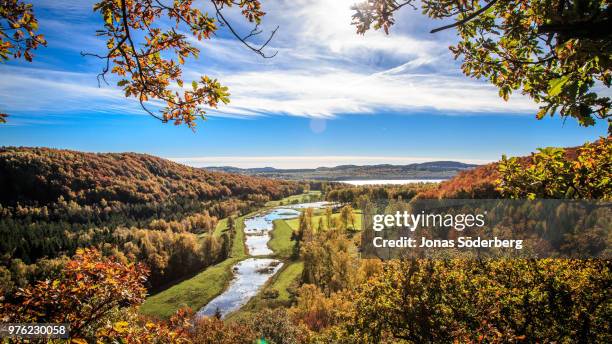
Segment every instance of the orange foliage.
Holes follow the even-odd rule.
[[[246,198],[250,195],[261,194],[273,198],[277,198],[298,192],[298,183],[224,173],[213,172],[190,167],[148,155],[132,153],[112,154],[99,154],[44,148],[24,148],[6,147],[0,149],[0,202],[6,205],[16,202],[44,204],[57,201],[60,196],[68,201],[73,200],[82,205],[99,203],[103,200],[110,202],[139,203],[158,202],[174,198],[186,198],[204,201],[231,197]]]
[[[501,198],[501,195],[497,189],[498,185],[497,181],[501,178],[498,169],[498,163],[496,162],[477,167],[471,170],[463,171],[450,180],[441,183],[437,188],[427,189],[418,193],[417,198],[424,199],[488,199]],[[579,147],[574,147],[570,148],[566,148],[564,153],[567,160],[575,160],[578,154]],[[526,167],[532,163],[532,158],[534,153],[530,156],[518,158],[519,163]]]
[[[500,198],[499,194],[495,189],[495,182],[499,177],[496,163],[493,163],[478,167],[472,170],[463,171],[453,178],[440,184],[437,188],[430,189],[420,192],[416,197],[425,199],[452,198],[466,199],[479,198]]]
[[[71,335],[77,337],[84,337],[92,335],[97,327],[109,318],[113,313],[123,308],[141,304],[146,296],[146,290],[143,285],[148,274],[147,268],[140,264],[123,264],[104,257],[96,250],[84,249],[79,251],[65,266],[61,275],[53,279],[40,280],[36,283],[19,290],[13,295],[5,295],[9,299],[2,305],[1,316],[2,322],[39,323],[69,323]]]

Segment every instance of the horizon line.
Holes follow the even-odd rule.
[[[478,159],[468,158],[434,157],[394,156],[359,156],[341,155],[339,156],[212,156],[190,157],[165,157],[166,159],[192,167],[225,167],[248,168],[262,168],[269,167],[281,169],[298,169],[324,167],[335,167],[345,165],[369,166],[376,165],[405,165],[417,163],[421,163],[441,161],[450,161],[463,163],[481,165],[495,161],[498,159]]]

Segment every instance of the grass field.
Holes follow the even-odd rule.
[[[309,202],[311,197],[317,200],[321,195],[321,191],[310,191],[310,192],[298,195],[290,196],[277,201],[270,201],[266,203],[266,207],[273,207],[281,205],[293,204],[296,201],[300,203],[305,202]]]
[[[232,320],[237,320],[249,314],[265,308],[288,307],[291,303],[291,296],[289,289],[295,280],[301,277],[303,269],[303,262],[289,260],[293,252],[295,241],[290,240],[293,230],[287,223],[287,220],[276,220],[274,223],[274,229],[271,233],[272,237],[268,244],[273,251],[276,258],[283,260],[285,265],[277,274],[270,279],[257,295],[238,311],[229,315],[227,319]],[[278,291],[278,296],[274,298],[266,298],[265,295],[273,290]]]
[[[268,242],[268,246],[275,252],[275,256],[281,259],[286,259],[290,258],[293,253],[295,242],[291,240],[293,229],[289,226],[285,220],[275,220],[274,223],[274,228],[271,234],[272,239]]]
[[[172,315],[175,311],[184,306],[188,306],[196,312],[225,289],[233,276],[231,269],[234,264],[247,257],[244,245],[244,239],[243,224],[244,216],[237,219],[236,223],[237,227],[236,236],[234,240],[230,257],[222,262],[213,266],[209,267],[195,276],[179,283],[157,294],[148,297],[140,309],[140,313],[163,318],[167,318]]]
[[[286,261],[284,267],[268,282],[264,288],[244,306],[238,311],[231,314],[226,318],[229,320],[238,320],[250,314],[266,308],[288,307],[292,304],[291,295],[288,290],[294,282],[300,278],[304,267],[302,262],[296,262]],[[278,297],[271,299],[265,299],[266,291],[276,290],[279,292]]]
[[[219,220],[216,226],[214,233],[215,236],[220,236],[225,229],[227,229],[228,223],[228,218],[224,218],[224,219]]]
[[[279,291],[279,295],[276,300],[283,302],[290,302],[290,294],[288,291],[288,289],[294,281],[295,281],[301,276],[304,266],[303,262],[290,262],[278,275],[278,276],[269,287],[270,289],[274,289]]]

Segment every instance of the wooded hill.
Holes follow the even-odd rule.
[[[431,188],[419,193],[418,198],[455,198],[472,199],[515,198],[554,198],[603,199],[609,200],[612,195],[611,173],[612,169],[612,139],[603,137],[593,142],[579,147],[557,148],[552,147],[540,149],[528,156],[509,158],[503,158],[499,161],[461,172],[453,178],[440,184],[435,188]]]
[[[7,147],[0,149],[0,201],[3,205],[24,204],[46,204],[56,202],[61,195],[66,200],[73,200],[80,204],[96,204],[103,200],[133,203],[159,202],[174,198],[188,198],[200,200],[216,200],[232,197],[243,198],[276,198],[297,192],[298,187],[295,183],[285,182],[226,173],[214,172],[193,168],[149,155],[131,153],[101,154],[42,148],[23,148]]]
[[[468,164],[452,161],[433,161],[435,162],[418,163],[403,165],[393,165],[389,164],[369,165],[360,166],[356,165],[343,165],[332,167],[319,167],[315,169],[278,169],[270,167],[244,169],[226,166],[222,167],[207,167],[206,169],[212,171],[219,171],[243,174],[248,175],[290,180],[315,180],[338,181],[354,179],[444,179],[454,177],[458,172],[471,169],[478,165]]]

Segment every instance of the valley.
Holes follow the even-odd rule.
[[[3,251],[0,284],[5,299],[3,312],[12,318],[35,317],[47,311],[51,319],[87,319],[86,335],[91,337],[130,333],[148,339],[168,335],[170,344],[183,337],[195,342],[250,343],[259,337],[277,343],[357,342],[366,337],[373,343],[384,337],[393,344],[411,319],[424,326],[409,331],[419,337],[442,343],[459,333],[469,339],[484,319],[492,319],[504,332],[516,331],[506,312],[538,312],[545,322],[529,330],[531,338],[540,338],[558,318],[549,310],[562,302],[557,296],[570,289],[576,304],[569,307],[555,333],[566,327],[582,332],[573,319],[589,308],[596,319],[604,319],[608,296],[603,292],[611,279],[607,260],[535,259],[492,259],[482,262],[461,251],[460,259],[395,259],[369,255],[363,244],[368,242],[374,214],[394,214],[412,209],[419,201],[468,200],[500,200],[524,189],[512,187],[533,177],[533,166],[551,161],[545,150],[537,156],[514,158],[461,171],[448,181],[398,184],[355,185],[322,181],[292,181],[197,169],[142,154],[95,154],[47,149],[7,147],[0,150],[0,246]],[[560,253],[582,252],[605,253],[610,214],[602,207],[575,218],[576,226],[566,221],[552,226],[540,219],[525,221],[522,217],[537,208],[557,216],[571,210],[561,204],[544,207],[548,191],[573,197],[566,189],[531,189],[543,198],[513,209],[509,214],[502,207],[491,213],[527,225],[535,232],[542,228],[551,229],[550,235],[565,239],[550,246]],[[609,141],[601,141],[592,145],[558,151],[554,166],[577,166],[576,161],[602,161],[586,167],[588,173],[609,175]],[[609,200],[610,185],[578,186],[575,192]],[[606,339],[607,331],[596,322],[587,329]],[[453,240],[454,232],[441,231],[431,240]],[[428,327],[431,322],[450,327],[441,333]],[[83,313],[83,309],[105,309],[104,316]],[[576,230],[592,240],[573,240]],[[494,230],[508,230],[507,221]],[[486,315],[472,305],[484,305]],[[456,314],[440,310],[458,309]]]
[[[157,294],[150,296],[142,306],[141,311],[145,314],[158,317],[167,317],[185,305],[193,309],[199,309],[198,316],[212,316],[218,313],[224,317],[232,314],[248,303],[253,304],[252,298],[262,299],[260,288],[265,287],[266,291],[273,290],[277,293],[275,300],[289,302],[289,289],[293,283],[297,283],[302,271],[301,263],[295,259],[295,239],[293,235],[298,226],[299,209],[313,208],[321,213],[324,208],[334,204],[318,201],[322,196],[318,190],[302,194],[290,196],[280,200],[268,202],[262,209],[230,221],[236,224],[237,234],[234,239],[232,253],[228,259],[205,270],[192,278],[181,282]],[[218,283],[203,284],[202,281],[218,280]],[[226,227],[221,229],[219,234],[231,230]],[[224,219],[218,223],[226,224],[229,219]],[[204,287],[208,292],[201,292]]]

